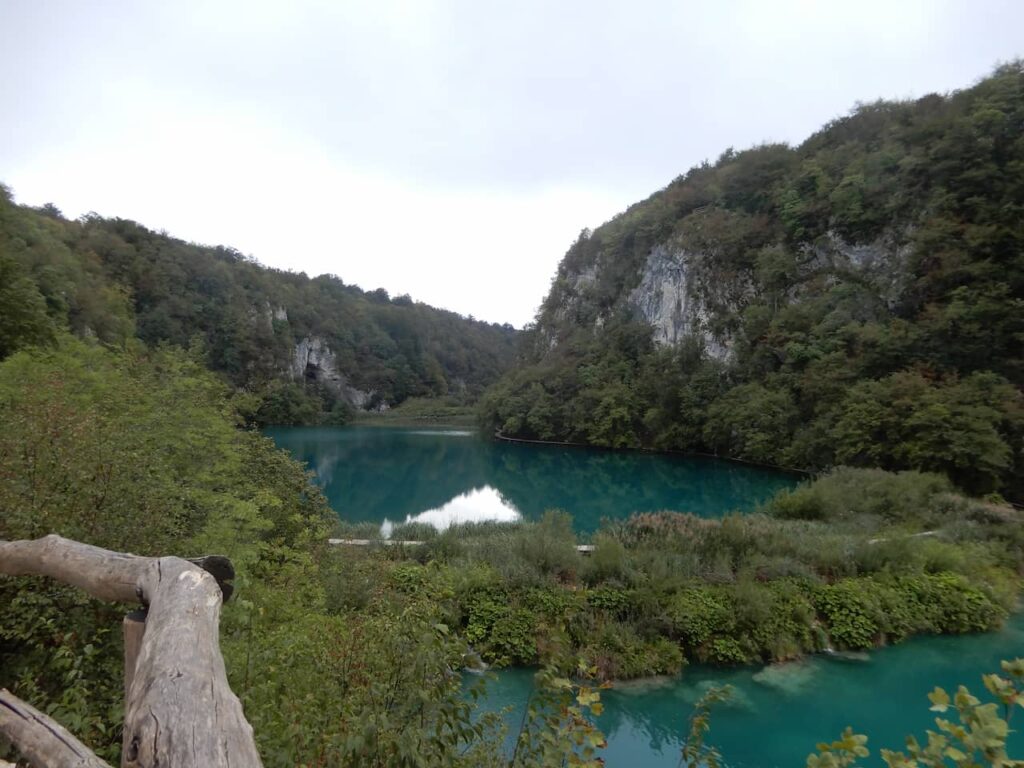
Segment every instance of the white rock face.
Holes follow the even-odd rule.
[[[653,342],[661,346],[675,346],[687,338],[699,339],[707,356],[725,363],[731,359],[735,340],[729,328],[739,328],[738,319],[749,304],[757,299],[758,286],[751,268],[730,271],[715,254],[688,250],[675,240],[654,246],[647,256],[637,285],[622,302],[628,310],[651,326]],[[908,231],[892,231],[868,243],[848,243],[837,232],[829,232],[813,244],[803,245],[799,254],[798,277],[788,292],[788,301],[797,301],[804,290],[821,290],[821,278],[829,285],[851,280],[866,284],[893,309],[906,289],[909,276],[908,261],[911,250]],[[541,328],[538,345],[543,355],[559,344],[558,328],[569,324],[600,329],[606,318],[597,308],[592,293],[600,278],[601,262],[599,257],[596,262],[564,277],[565,289],[550,326]]]
[[[628,303],[652,327],[653,339],[657,344],[670,346],[678,343],[685,337],[692,336],[702,340],[706,353],[713,358],[725,361],[730,355],[731,340],[718,338],[709,329],[709,312],[704,295],[699,289],[702,282],[699,272],[702,261],[700,255],[663,245],[654,247],[649,255],[638,286],[630,294]]]
[[[568,277],[569,284],[573,292],[577,295],[597,282],[597,265],[593,264],[583,268],[579,271]]]
[[[320,336],[311,336],[303,339],[296,344],[292,365],[292,373],[294,378],[310,377],[327,384],[334,382],[340,383],[344,380],[336,366],[336,358],[325,341]]]
[[[653,328],[653,340],[660,345],[675,345],[683,335],[692,334],[694,324],[692,316],[697,301],[691,301],[687,288],[687,261],[685,251],[673,252],[663,246],[655,247],[649,256],[639,284],[630,295],[629,302]]]
[[[344,399],[356,409],[366,409],[374,397],[375,393],[361,390],[350,385],[344,374],[338,369],[336,357],[324,339],[318,336],[308,336],[296,344],[291,365],[291,374],[294,379],[313,379]]]
[[[366,392],[350,386],[345,383],[342,388],[341,393],[350,404],[354,407],[361,410],[366,410],[374,393],[370,392]]]
[[[892,309],[906,289],[910,271],[908,263],[912,248],[908,243],[910,232],[889,233],[869,243],[850,243],[831,230],[821,243],[805,247],[804,252],[813,257],[812,268],[831,272],[838,278],[844,272],[854,272],[862,279],[868,280]]]

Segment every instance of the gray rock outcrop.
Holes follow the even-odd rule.
[[[364,410],[369,409],[373,404],[376,392],[361,390],[352,386],[346,376],[339,370],[336,357],[325,340],[319,336],[307,336],[295,345],[291,366],[291,374],[294,379],[315,381],[357,409]]]

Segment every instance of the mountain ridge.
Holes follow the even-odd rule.
[[[200,350],[210,368],[224,375],[233,385],[255,395],[254,418],[260,423],[305,423],[348,420],[354,411],[386,409],[411,397],[446,397],[469,404],[511,363],[518,331],[510,326],[487,323],[413,301],[409,296],[391,297],[383,288],[367,292],[332,275],[309,276],[267,267],[229,247],[192,244],[127,220],[90,215],[73,222],[50,205],[37,209],[16,205],[8,189],[0,187],[0,270],[18,291],[3,303],[8,314],[18,305],[25,316],[0,324],[0,358],[24,343],[46,343],[60,327],[114,345],[136,337],[149,345],[168,343]]]

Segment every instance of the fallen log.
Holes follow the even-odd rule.
[[[0,542],[0,574],[48,576],[77,587],[98,599],[147,605],[145,625],[133,670],[126,670],[125,738],[122,765],[132,768],[208,768],[261,766],[250,725],[245,719],[240,702],[229,687],[219,644],[219,619],[223,591],[216,578],[195,562],[176,557],[145,557],[109,551],[52,535],[37,540]],[[47,762],[37,762],[25,751],[17,733],[6,731],[0,723],[0,732],[38,766],[52,765]],[[225,558],[210,558],[211,570],[217,570],[223,579],[234,575]]]

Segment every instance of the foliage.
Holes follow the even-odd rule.
[[[332,515],[304,469],[256,433],[242,430],[223,384],[185,353],[173,349],[113,351],[63,335],[53,350],[14,353],[0,367],[0,539],[25,538],[55,532],[110,548],[146,554],[222,553],[232,558],[237,570],[237,598],[225,605],[220,639],[231,684],[242,700],[266,765],[459,766],[497,765],[501,760],[498,716],[478,717],[465,693],[460,672],[470,657],[467,647],[445,627],[435,597],[378,602],[359,590],[376,590],[378,571],[338,561],[324,546]],[[5,612],[0,634],[0,683],[60,721],[113,764],[119,760],[122,686],[120,621],[125,608],[90,599],[75,590],[40,579],[3,579],[0,586]],[[329,595],[345,571],[364,575],[346,595]],[[392,582],[401,589],[416,584],[409,565]]]
[[[587,678],[593,676],[593,670],[581,665],[574,671],[582,683],[561,675],[558,665],[546,667],[537,673],[535,689],[527,705],[524,724],[519,733],[510,766],[516,768],[523,766],[577,766],[581,768],[599,768],[605,762],[597,753],[607,745],[604,736],[589,719],[591,715],[601,715],[600,688],[586,683]],[[567,755],[566,744],[571,745]]]
[[[467,403],[465,399],[454,395],[448,395],[441,397],[410,397],[397,406],[382,412],[364,413],[358,415],[363,424],[426,424],[452,426],[473,426],[475,422],[475,412],[472,406]]]
[[[709,689],[701,697],[695,705],[690,718],[688,736],[681,751],[680,765],[686,768],[720,768],[723,764],[722,757],[718,750],[705,743],[706,735],[710,728],[710,710],[715,705],[729,701],[732,695],[732,688],[728,685]]]
[[[47,314],[45,299],[19,262],[0,251],[0,305],[4,310],[0,315],[0,360],[22,347],[51,343],[54,335],[53,323]]]
[[[765,512],[711,520],[678,513],[645,514],[606,524],[594,539],[598,551],[587,557],[575,551],[570,521],[556,513],[533,523],[464,525],[425,537],[424,546],[405,552],[364,553],[385,563],[390,575],[378,581],[408,596],[447,600],[445,619],[489,665],[547,664],[555,649],[565,647],[604,680],[677,673],[689,660],[717,664],[741,664],[792,659],[827,647],[866,648],[899,641],[916,634],[984,631],[999,627],[1018,597],[1024,552],[1019,510],[960,497],[942,475],[844,468],[778,496],[765,505]]]

